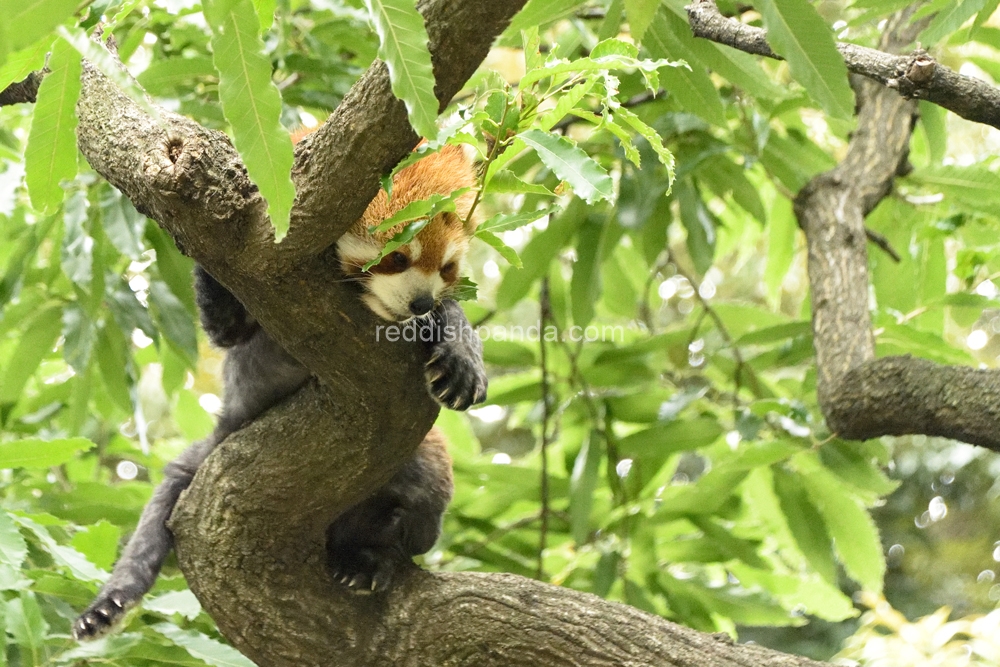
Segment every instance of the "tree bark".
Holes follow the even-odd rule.
[[[318,376],[316,381],[225,441],[205,462],[170,519],[181,566],[194,592],[228,639],[262,667],[401,665],[565,665],[804,666],[818,663],[701,634],[631,608],[584,594],[509,575],[431,574],[412,568],[387,595],[356,598],[331,581],[325,562],[325,529],[339,513],[386,481],[426,433],[438,410],[423,391],[422,350],[413,344],[379,341],[374,317],[362,307],[352,286],[338,281],[332,243],[358,217],[378,188],[379,176],[411,150],[416,141],[401,104],[391,96],[384,66],[377,63],[355,86],[329,122],[298,148],[293,174],[299,192],[288,237],[275,246],[262,201],[227,138],[172,113],[151,118],[92,67],[85,65],[79,106],[79,147],[92,166],[170,233],[181,248],[230,288],[274,337]],[[492,41],[525,0],[429,0],[420,4],[428,23],[440,102],[444,105],[480,63]]]
[[[919,49],[908,55],[897,55],[849,43],[839,42],[837,47],[849,71],[864,76],[898,92],[902,96],[909,99],[925,99],[955,113],[968,120],[1000,128],[1000,90],[980,80],[960,74],[934,60],[927,52]],[[782,59],[768,44],[766,30],[747,25],[721,14],[714,0],[694,0],[687,8],[690,24],[694,35],[753,54],[776,59]]]
[[[817,176],[795,196],[794,209],[807,240],[814,340],[817,360],[819,402],[830,430],[844,438],[865,439],[888,435],[924,434],[946,437],[1000,451],[1000,372],[939,365],[910,357],[892,357],[876,360],[869,308],[869,282],[864,219],[891,190],[895,176],[904,169],[917,106],[909,97],[924,97],[971,120],[1000,127],[1000,91],[934,63],[925,53],[903,56],[849,44],[837,44],[850,70],[869,78],[854,82],[859,111],[845,159],[834,169]],[[687,9],[694,34],[759,56],[778,57],[766,42],[766,31],[721,16],[713,0],[697,0]],[[883,48],[891,52],[906,46],[917,36],[917,26],[887,30]],[[902,62],[910,63],[895,77],[915,75],[922,87],[913,88],[888,74]],[[912,73],[926,65],[931,68],[918,75]]]

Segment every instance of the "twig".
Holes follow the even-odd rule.
[[[542,279],[539,298],[540,312],[540,330],[539,343],[540,355],[543,417],[541,427],[541,440],[540,517],[541,521],[539,539],[538,562],[536,578],[544,579],[544,553],[546,548],[549,523],[549,490],[548,449],[550,434],[551,404],[547,348],[545,340],[545,329],[551,318],[551,308],[548,277]]]
[[[883,235],[867,227],[866,226],[865,231],[867,239],[879,247],[897,263],[901,262],[901,257],[898,253],[892,246],[888,239]]]

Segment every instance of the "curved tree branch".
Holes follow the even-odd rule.
[[[849,71],[864,76],[898,92],[902,97],[925,99],[953,112],[962,118],[1000,128],[1000,90],[980,80],[960,74],[937,62],[922,49],[907,55],[897,55],[849,43],[839,42],[837,47]],[[782,59],[768,44],[766,30],[747,25],[721,14],[714,0],[694,0],[687,8],[690,24],[694,35],[753,54],[776,59]]]

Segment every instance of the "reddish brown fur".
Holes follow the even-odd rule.
[[[477,223],[475,219],[467,220],[475,195],[471,190],[476,182],[476,176],[471,163],[460,146],[446,146],[437,153],[433,153],[400,171],[392,180],[392,197],[381,189],[358,221],[347,233],[383,245],[403,228],[402,224],[387,231],[371,234],[367,231],[411,203],[425,199],[435,194],[448,194],[465,187],[471,189],[456,200],[454,213],[448,212],[439,214],[417,233],[416,240],[420,242],[421,251],[416,263],[410,264],[411,250],[409,246],[402,246],[396,251],[406,258],[405,265],[391,254],[369,270],[373,273],[398,273],[412,266],[429,275],[440,270],[442,279],[450,286],[458,280],[458,266],[464,256]],[[297,143],[314,130],[303,128],[292,133],[292,140]],[[444,258],[450,244],[456,246],[456,251],[447,263]],[[359,272],[362,267],[351,265],[344,268],[352,272]]]

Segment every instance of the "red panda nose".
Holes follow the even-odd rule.
[[[409,305],[409,309],[414,316],[420,316],[424,315],[432,310],[434,306],[434,299],[429,295],[421,295],[412,300]]]

